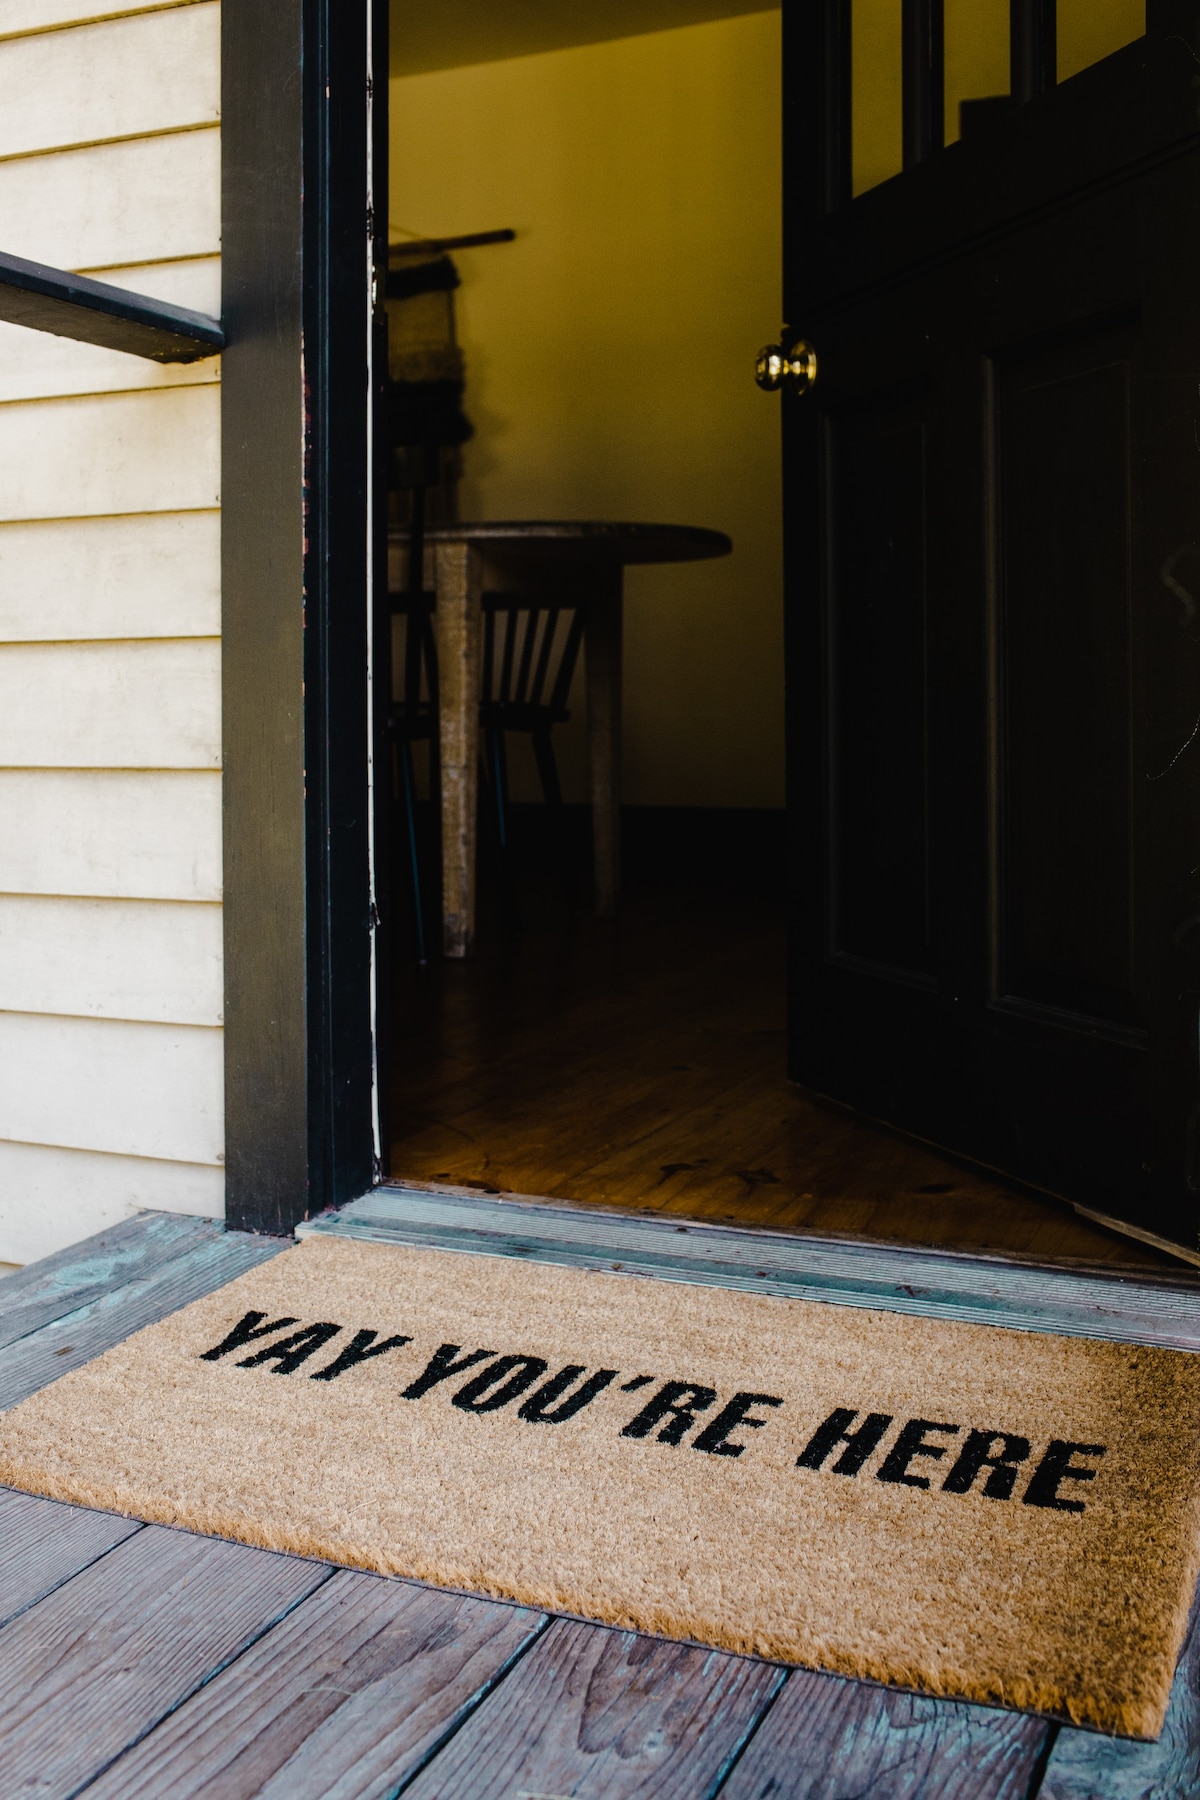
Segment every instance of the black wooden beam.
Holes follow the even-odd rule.
[[[1054,87],[1057,81],[1056,18],[1056,0],[1011,0],[1010,24],[1011,44],[1011,91],[1016,104],[1022,105]]]
[[[944,37],[943,0],[903,0],[902,17],[903,49],[903,166],[907,169],[924,160],[944,145]]]
[[[227,1221],[236,1228],[283,1235],[304,1217],[368,1191],[374,1179],[371,847],[368,652],[373,622],[368,604],[371,393],[368,378],[371,295],[386,282],[386,193],[368,191],[371,86],[375,88],[375,171],[386,169],[386,81],[369,81],[368,34],[385,0],[222,0],[223,285],[230,344],[222,369],[222,539],[226,1189]]]
[[[160,363],[187,363],[211,356],[224,347],[224,333],[219,322],[201,313],[0,252],[0,321],[147,358]]]

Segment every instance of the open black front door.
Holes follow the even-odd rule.
[[[785,396],[791,797],[794,889],[790,1072],[798,1079],[922,1137],[1196,1248],[1200,1176],[1200,4],[1150,0],[1147,35],[1055,86],[1052,0],[1014,0],[1014,97],[980,109],[963,141],[941,148],[940,0],[905,0],[904,172],[850,199],[849,3],[797,4],[788,13],[784,68],[804,73],[788,96],[786,304],[791,331],[815,347],[820,371],[809,394]]]

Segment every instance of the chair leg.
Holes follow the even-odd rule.
[[[578,898],[575,862],[567,830],[568,822],[550,731],[535,731],[532,735],[532,743],[545,803],[554,820],[557,832],[565,886],[569,905],[574,909]]]
[[[501,890],[507,929],[514,934],[520,934],[521,916],[509,839],[509,797],[505,733],[501,730],[491,729],[486,734],[486,772],[492,795],[499,859]]]
[[[414,770],[411,744],[405,739],[397,745],[401,794],[404,810],[413,899],[415,931],[418,963],[422,966],[428,963],[419,851],[416,823]]]
[[[533,748],[544,798],[548,807],[557,809],[563,806],[561,787],[550,734],[544,731],[534,731],[532,735]]]
[[[498,836],[501,853],[506,862],[509,854],[507,769],[504,733],[498,729],[487,732],[488,769],[493,791]]]

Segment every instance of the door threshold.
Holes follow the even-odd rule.
[[[296,1228],[298,1237],[327,1234],[418,1248],[507,1257],[611,1273],[741,1289],[778,1296],[1048,1333],[1200,1351],[1200,1284],[1182,1273],[1115,1270],[1109,1265],[1054,1265],[1001,1256],[679,1219],[676,1215],[630,1212],[413,1182],[383,1184],[355,1201]]]
[[[1194,1251],[1175,1242],[1077,1202],[1072,1202],[1073,1209],[1078,1215],[1119,1234],[1146,1244],[1196,1268],[1200,1268],[1200,1251]]]

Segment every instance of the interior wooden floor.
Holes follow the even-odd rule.
[[[569,910],[553,880],[522,883],[520,936],[485,923],[474,960],[416,967],[405,944],[396,959],[391,1176],[752,1225],[1068,1260],[1184,1270],[1183,1265],[1152,1248],[1080,1219],[1066,1203],[993,1178],[797,1088],[784,1075],[784,919],[779,899],[746,883],[663,878],[662,874],[629,880],[620,920],[606,923]]]

